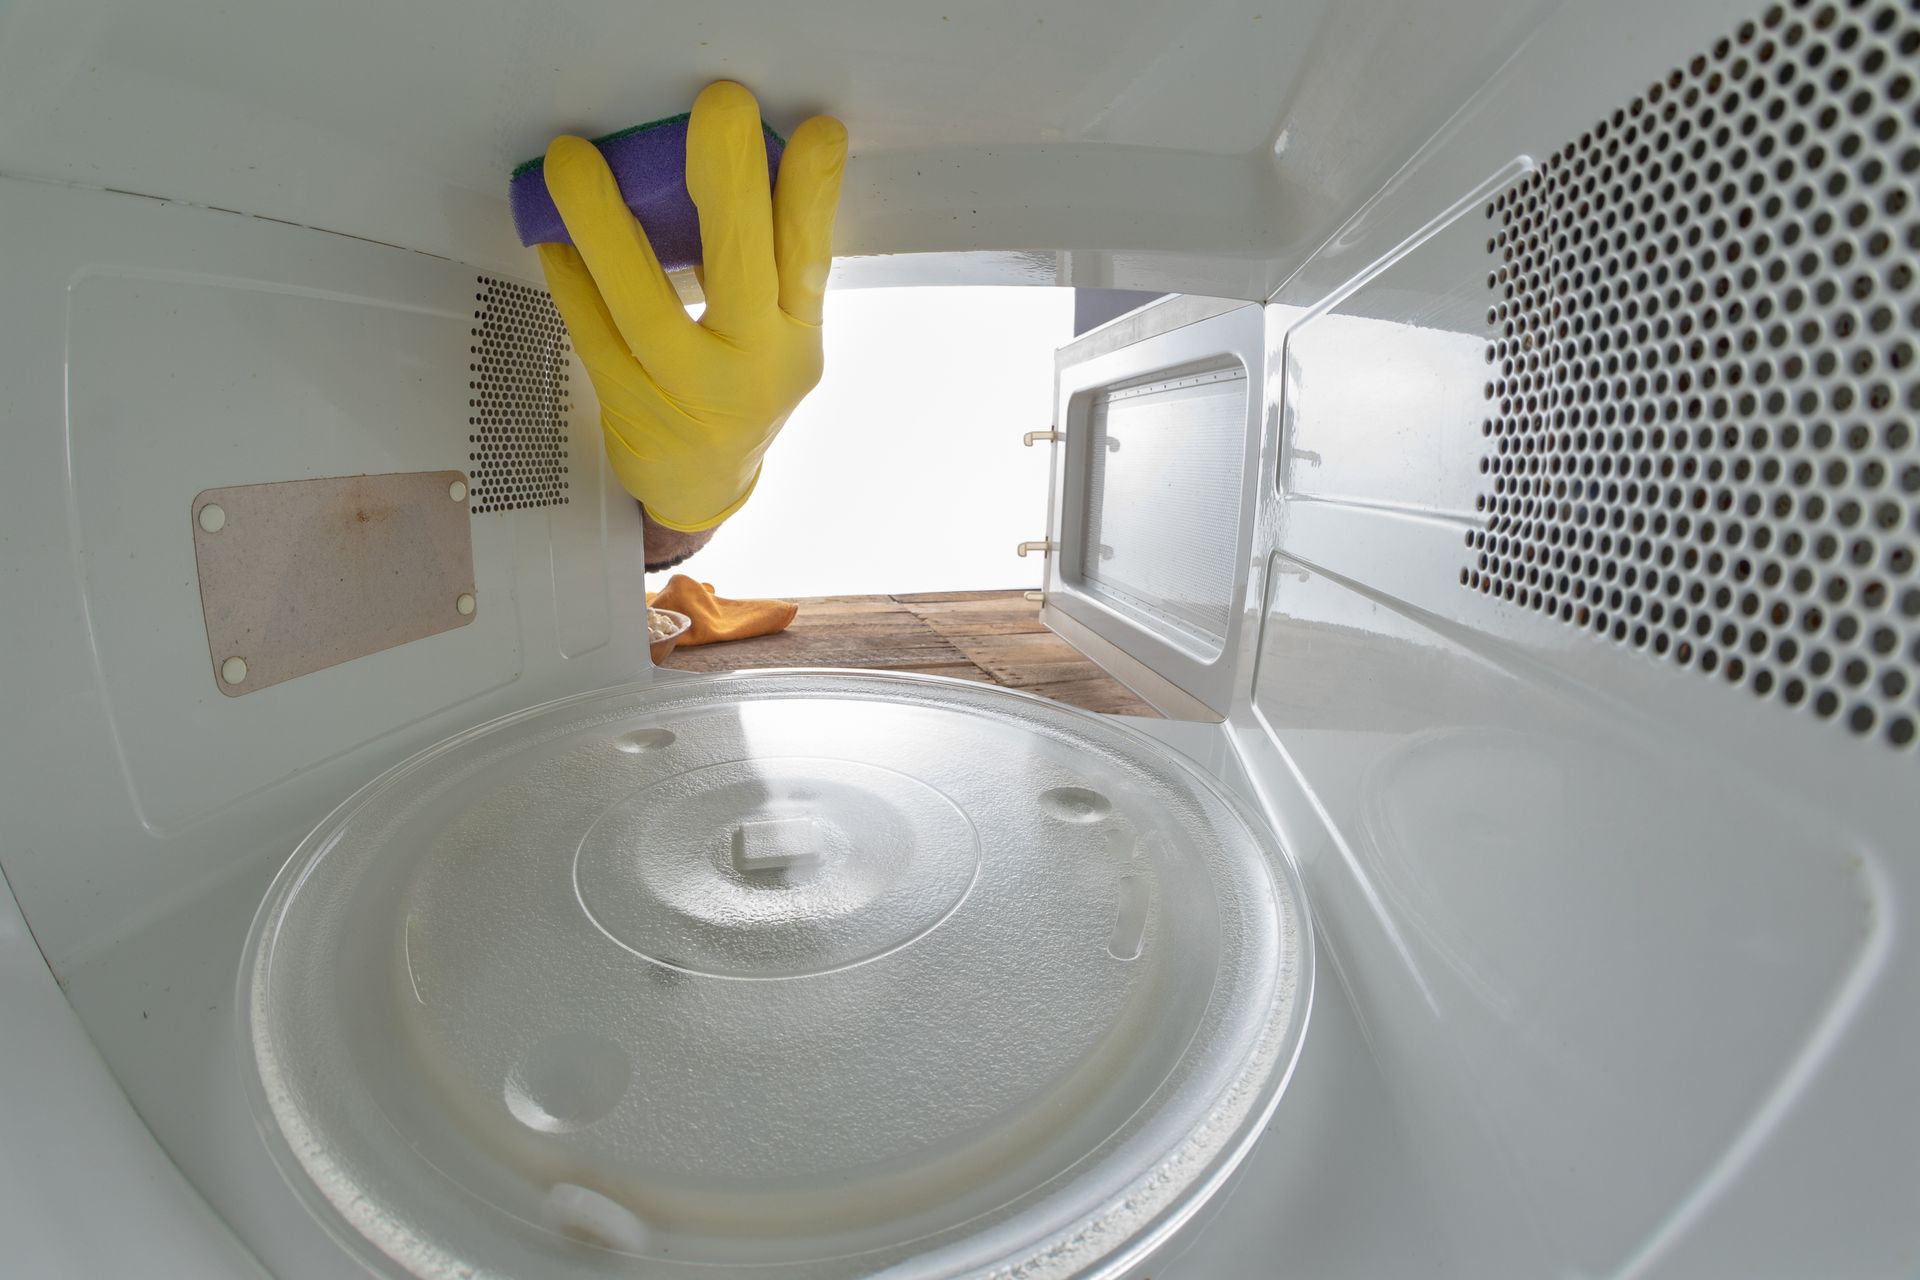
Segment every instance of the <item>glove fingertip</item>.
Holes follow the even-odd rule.
[[[744,114],[757,124],[759,117],[758,103],[751,91],[741,84],[730,80],[718,80],[709,84],[697,95],[692,109],[695,118],[703,119],[711,117],[717,120],[732,114]]]
[[[583,157],[583,153],[595,151],[593,144],[582,138],[571,135],[559,135],[551,141],[545,153],[544,166],[548,173],[562,172],[578,164]]]
[[[844,123],[834,117],[822,115],[809,118],[793,131],[792,148],[800,150],[810,158],[815,166],[823,171],[844,163],[848,145],[848,132]]]

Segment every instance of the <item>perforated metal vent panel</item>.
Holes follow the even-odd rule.
[[[1920,721],[1920,582],[1914,571],[1920,536],[1920,384],[1915,367],[1920,177],[1919,2],[1819,4],[1776,5],[1600,122],[1488,205],[1491,296],[1482,530],[1471,533],[1461,583],[1898,747],[1910,748]]]
[[[566,420],[569,409],[568,347],[564,325],[545,291],[481,275],[477,281],[470,408],[471,509],[474,514],[568,503],[569,478]]]

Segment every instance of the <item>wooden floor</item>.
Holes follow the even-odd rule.
[[[800,598],[797,618],[786,631],[774,635],[673,651],[664,665],[688,671],[717,671],[776,667],[838,667],[926,673],[991,683],[1032,692],[1092,711],[1155,717],[1159,714],[1040,623],[1037,607],[1016,590],[895,595]]]

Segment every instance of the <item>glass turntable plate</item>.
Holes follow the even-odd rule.
[[[240,981],[261,1126],[290,1181],[343,1242],[382,1271],[423,1276],[1080,1275],[1128,1262],[1179,1224],[1221,1183],[1269,1115],[1299,1047],[1311,983],[1311,942],[1296,877],[1268,829],[1189,763],[1124,726],[1024,695],[956,681],[852,673],[738,673],[606,692],[537,707],[450,739],[374,781],[304,841],[260,907]]]

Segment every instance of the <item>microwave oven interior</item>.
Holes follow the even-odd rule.
[[[1060,862],[1024,956],[1084,933],[1095,967],[953,966],[900,1025],[1028,1016],[1036,1039],[1000,1062],[1067,1058],[1119,969],[1138,960],[1139,1048],[1074,1077],[1079,1114],[1179,1115],[1216,1140],[1167,1201],[1020,1273],[1131,1276],[1911,1275],[1920,1256],[1920,948],[1907,903],[1920,901],[1920,367],[1920,0],[1261,0],[659,5],[590,0],[229,5],[20,0],[0,10],[0,1080],[0,1273],[290,1277],[525,1272],[542,1230],[469,1256],[392,1245],[309,1185],[319,1148],[294,1150],[287,1120],[331,1086],[262,1077],[261,1022],[331,973],[421,973],[381,949],[410,946],[506,984],[526,937],[457,876],[417,919],[396,880],[379,937],[273,914],[292,867],[313,910],[379,895],[326,888],[393,787],[588,711],[734,698],[727,731],[786,751],[750,786],[801,807],[838,794],[925,860],[922,897],[870,893],[821,956],[773,958],[687,930],[659,970],[662,1019],[772,976],[859,991],[909,939],[949,940],[966,880],[989,902],[999,845]],[[996,774],[911,762],[943,731],[897,707],[922,696],[824,673],[689,680],[648,662],[639,515],[604,466],[591,390],[506,208],[506,173],[558,131],[596,133],[676,112],[718,77],[749,83],[777,128],[829,110],[852,134],[831,286],[1022,284],[1165,294],[1060,348],[1052,403],[1023,424],[1049,452],[1041,620],[1170,718],[1124,721],[931,685]],[[702,1165],[741,1151],[833,1168],[834,1125],[771,1104],[803,1076],[868,1106],[988,1107],[995,1093],[907,1054],[856,1091],[836,1054],[885,1032],[882,995],[829,1005],[828,1070],[796,1051],[760,1076],[675,1074],[675,1044],[620,1043],[655,1064],[660,1116],[722,1077],[766,1144],[721,1125],[685,1142],[684,1213],[783,1240],[804,1196],[724,1216]],[[1287,1000],[1243,1106],[1178,1111],[1198,1048],[1145,1072],[1170,1028],[1205,1041],[1195,956],[1218,956],[1209,991]],[[858,1252],[922,1236],[883,1196],[844,1221],[849,1259],[817,1274],[1004,1274],[962,1248]],[[570,1114],[523,1059],[485,1123],[520,1119],[497,1150],[578,1157],[601,1108]],[[742,877],[830,862],[843,828],[799,809],[731,831]],[[1075,841],[1160,797],[1170,831],[1217,833],[1175,849],[1143,838],[1077,915]],[[590,1196],[563,1204],[612,1247],[566,1258],[599,1275],[678,1274]],[[531,803],[562,805],[676,736],[652,719]],[[606,809],[630,826],[738,784],[711,773]],[[451,1161],[424,1111],[368,1142]],[[1044,771],[1064,742],[1110,769],[1112,794]],[[492,1062],[487,1019],[468,1010],[445,1061]],[[811,765],[791,716],[838,690],[865,710],[822,713]],[[606,1036],[567,1059],[566,1104],[595,1089]],[[830,745],[863,723],[907,746],[891,762]],[[590,916],[596,837],[585,822],[567,850]],[[718,1274],[777,1274],[786,1257],[741,1245]],[[444,833],[509,804],[513,783],[445,814]],[[1007,1196],[1097,1181],[1091,1155]],[[396,1173],[365,1215],[391,1226],[408,1191]],[[268,983],[246,957],[312,954]],[[643,924],[596,922],[632,959]]]

